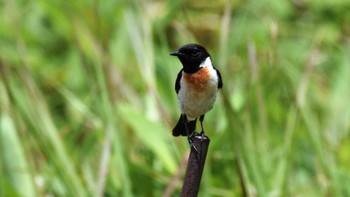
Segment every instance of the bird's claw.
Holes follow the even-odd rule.
[[[199,153],[198,149],[196,147],[193,142],[193,138],[196,136],[201,135],[197,132],[194,132],[188,136],[188,140],[190,147],[194,149],[197,153]]]

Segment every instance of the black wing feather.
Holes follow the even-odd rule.
[[[218,89],[221,89],[223,86],[223,84],[220,72],[218,71],[220,70],[215,69],[217,73],[218,77]]]
[[[181,69],[177,76],[177,78],[175,84],[175,90],[177,94],[178,94],[178,93],[180,89],[180,81],[182,77],[182,73],[183,69]]]

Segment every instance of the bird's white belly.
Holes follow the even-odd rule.
[[[218,90],[217,85],[217,80],[215,79],[212,83],[208,83],[204,91],[199,91],[195,89],[190,86],[183,84],[182,85],[180,90],[178,94],[178,97],[179,107],[182,114],[186,114],[188,120],[193,120],[198,117],[205,114],[207,112],[212,109],[213,106],[216,99]]]

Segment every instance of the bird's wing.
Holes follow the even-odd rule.
[[[178,94],[178,93],[180,89],[180,81],[182,77],[182,73],[183,69],[181,69],[177,76],[177,78],[175,84],[175,90],[177,94]]]
[[[221,89],[223,86],[223,84],[220,72],[218,71],[220,70],[215,69],[217,73],[218,77],[218,89]]]

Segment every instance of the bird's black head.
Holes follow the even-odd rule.
[[[209,53],[205,50],[205,48],[200,45],[196,44],[188,44],[183,46],[177,51],[170,53],[170,55],[177,56],[183,65],[184,71],[188,73],[194,73],[200,69],[200,65],[204,60],[205,62],[206,58],[210,57]]]

